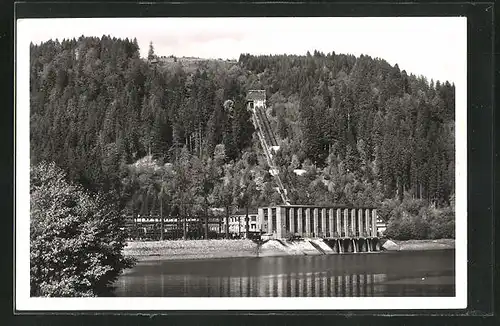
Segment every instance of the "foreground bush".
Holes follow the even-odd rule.
[[[32,296],[96,296],[105,293],[110,285],[124,268],[131,267],[133,262],[123,257],[122,250],[125,245],[124,238],[120,230],[123,222],[118,210],[100,196],[93,196],[85,192],[81,187],[67,182],[65,173],[53,164],[42,163],[31,168],[30,183],[30,203],[31,207],[30,232],[30,287]]]

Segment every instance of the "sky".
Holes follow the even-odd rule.
[[[362,17],[358,18],[340,17],[326,17],[302,18],[285,17],[281,18],[100,18],[78,19],[71,18],[47,19],[25,19],[18,21],[18,28],[29,29],[29,35],[32,42],[37,43],[51,39],[77,38],[82,35],[89,36],[97,36],[108,35],[123,38],[137,38],[142,56],[146,56],[151,41],[157,55],[189,56],[207,58],[237,59],[241,53],[262,54],[304,54],[317,50],[326,53],[332,52],[359,56],[363,54],[384,59],[393,65],[398,64],[401,70],[435,80],[455,82],[463,64],[456,55],[462,48],[467,36],[462,33],[465,18],[455,17]]]

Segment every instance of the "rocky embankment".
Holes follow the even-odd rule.
[[[259,248],[259,256],[262,257],[273,256],[296,255],[316,255],[333,254],[335,253],[332,248],[327,245],[323,240],[319,239],[302,239],[300,240],[270,240],[262,244]]]
[[[154,241],[128,242],[124,250],[124,254],[129,257],[133,257],[139,260],[172,260],[195,259],[227,258],[234,257],[263,257],[276,256],[299,255],[318,255],[332,253],[334,251],[320,239],[312,239],[292,241],[284,240],[268,240],[261,244],[248,240],[241,239],[241,240],[180,240]]]

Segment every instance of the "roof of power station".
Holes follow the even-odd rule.
[[[259,101],[257,100],[265,101],[266,99],[266,91],[264,90],[249,90],[247,94],[247,101]]]

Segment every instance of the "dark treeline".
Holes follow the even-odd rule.
[[[454,134],[455,88],[453,84],[430,81],[407,73],[381,59],[331,53],[324,54],[257,56],[242,53],[238,62],[215,60],[177,60],[153,64],[140,57],[137,40],[82,37],[77,40],[48,41],[39,45],[31,45],[31,164],[51,160],[68,173],[69,178],[92,191],[114,192],[133,213],[158,214],[160,201],[178,202],[180,197],[189,198],[205,208],[209,206],[251,208],[280,202],[260,148],[245,102],[246,92],[251,89],[266,89],[268,102],[268,117],[281,145],[277,161],[293,202],[300,204],[360,204],[380,206],[384,218],[400,222],[408,216],[421,219],[429,215],[440,217],[436,210],[453,209],[454,195]],[[399,215],[393,202],[406,203],[412,207]],[[293,173],[294,168],[307,170],[301,177]],[[156,57],[151,44],[149,58]]]

